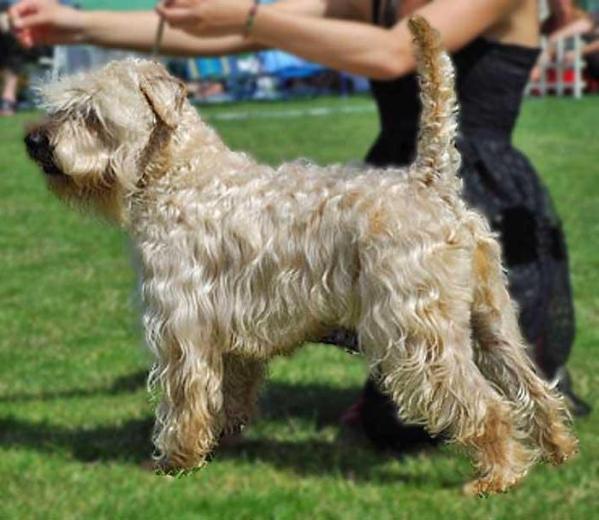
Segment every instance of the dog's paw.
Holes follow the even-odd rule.
[[[508,479],[504,479],[497,477],[490,476],[473,480],[463,485],[462,489],[462,493],[467,496],[487,497],[488,496],[506,492],[518,483],[522,479],[514,477]]]

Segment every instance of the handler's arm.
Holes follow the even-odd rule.
[[[556,43],[558,40],[567,38],[578,35],[585,34],[593,29],[593,21],[589,17],[585,16],[552,33],[549,37],[549,43]]]
[[[278,9],[273,5],[260,5],[252,24],[251,39],[255,44],[282,49],[308,60],[320,63],[329,67],[378,79],[389,79],[409,73],[414,69],[415,65],[410,34],[405,19],[389,29],[373,26],[362,11],[358,21],[308,17]],[[522,0],[434,0],[414,12],[426,18],[441,34],[444,44],[449,51],[457,50],[501,21],[516,8],[522,4]],[[242,33],[247,22],[250,0],[163,0],[156,10],[166,19],[170,26],[198,36],[208,35]],[[345,1],[346,5],[355,5],[360,3]]]
[[[21,0],[10,9],[10,13],[15,32],[21,43],[27,47],[41,45],[87,43],[105,47],[120,48],[143,51],[149,51],[153,45],[159,18],[155,11],[132,11],[128,12],[76,10],[70,7],[61,5],[55,0]],[[240,35],[231,35],[216,37],[196,37],[166,26],[163,38],[162,49],[164,53],[176,55],[217,55],[249,51],[264,48],[264,44],[249,40]],[[284,0],[273,6],[275,11],[282,11],[308,17],[335,16],[339,14],[330,8],[329,2],[322,0]]]
[[[599,40],[598,40],[591,42],[584,46],[582,52],[583,56],[587,56],[592,54],[599,53]]]
[[[159,18],[154,11],[134,12],[90,11],[81,13],[82,17],[82,39],[87,43],[105,47],[126,49],[142,51],[148,51],[152,48],[156,34]],[[183,56],[207,56],[228,54],[258,50],[264,47],[256,42],[252,42],[238,35],[199,38],[191,36],[183,32],[165,26],[161,49],[164,54]]]
[[[378,79],[388,79],[410,73],[415,67],[411,38],[405,19],[389,30],[365,24],[346,21],[300,17],[276,10],[269,6],[261,6],[258,11],[252,35],[253,41],[266,46],[279,48],[296,54],[306,59],[318,62],[330,67]],[[417,14],[425,17],[440,33],[445,46],[450,52],[457,50],[486,31],[514,9],[518,1],[510,0],[436,0],[417,10]]]

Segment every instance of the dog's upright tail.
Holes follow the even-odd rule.
[[[452,191],[458,191],[462,187],[457,175],[460,164],[460,156],[455,146],[457,127],[457,105],[455,89],[455,71],[449,56],[442,46],[440,36],[423,17],[414,16],[407,22],[414,39],[421,92],[422,111],[420,121],[416,160],[410,174],[427,186],[434,184]]]

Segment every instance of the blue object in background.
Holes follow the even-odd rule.
[[[202,79],[218,79],[222,78],[224,74],[223,70],[222,59],[220,58],[199,58],[191,60],[189,74],[189,79],[193,80]]]
[[[282,79],[299,78],[309,77],[313,75],[327,70],[325,67],[302,59],[289,53],[277,50],[268,50],[259,53],[263,73],[277,76]]]

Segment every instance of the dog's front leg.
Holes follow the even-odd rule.
[[[154,440],[161,466],[169,470],[180,469],[191,469],[203,465],[220,437],[224,423],[223,400],[223,359],[218,349],[207,349],[173,340],[160,349],[159,359],[153,373],[152,381],[156,383],[162,395],[157,411]]]
[[[258,396],[264,378],[265,366],[264,361],[237,354],[225,354],[224,359],[224,405],[225,419],[224,434],[236,433],[248,424],[254,413]]]

